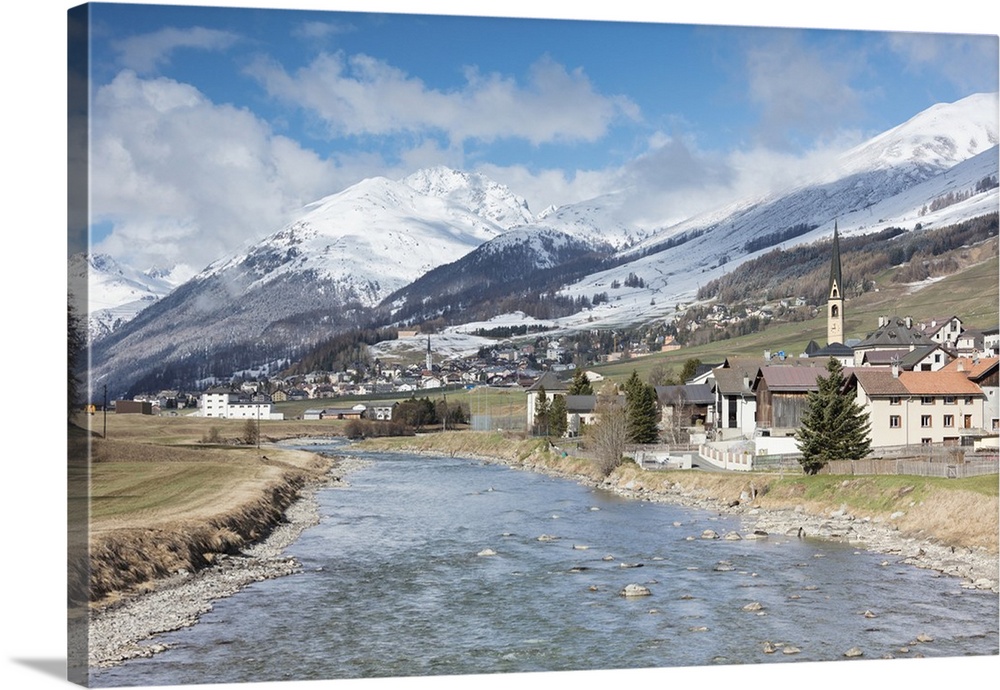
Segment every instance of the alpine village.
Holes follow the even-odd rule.
[[[711,363],[683,353],[682,336],[734,321],[762,330],[773,317],[773,308],[743,309],[743,320],[725,318],[736,311],[717,302],[709,307],[690,306],[677,321],[641,329],[597,330],[573,337],[546,338],[542,328],[514,324],[475,333],[496,338],[496,344],[465,356],[436,352],[435,343],[447,340],[430,325],[410,331],[379,332],[375,338],[410,343],[414,361],[404,364],[369,355],[363,343],[333,341],[338,370],[296,373],[281,377],[249,374],[192,391],[168,390],[138,394],[127,400],[94,399],[86,408],[90,414],[186,415],[245,421],[236,443],[259,443],[274,420],[328,422],[330,434],[353,438],[402,436],[452,430],[490,431],[521,437],[544,437],[562,454],[595,458],[606,475],[626,459],[645,469],[774,470],[840,474],[911,474],[954,478],[996,474],[1000,404],[998,397],[999,328],[968,328],[961,314],[884,314],[868,325],[862,338],[846,332],[845,322],[851,306],[842,266],[840,238],[836,227],[830,244],[825,316],[813,308],[814,318],[826,320],[826,343],[811,340],[802,352],[793,353],[777,344],[756,355],[719,353]],[[806,302],[782,299],[775,307],[793,313]],[[212,440],[220,440],[218,428],[211,429]]]

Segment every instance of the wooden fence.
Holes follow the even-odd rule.
[[[909,475],[929,477],[960,478],[997,474],[999,465],[997,457],[993,455],[991,459],[977,459],[964,462],[957,462],[911,459],[867,459],[856,461],[847,460],[830,462],[819,472],[823,474],[852,475]]]

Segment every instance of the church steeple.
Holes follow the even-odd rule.
[[[836,220],[834,231],[827,310],[828,314],[828,344],[843,343],[844,333],[843,288],[839,241],[839,232]]]

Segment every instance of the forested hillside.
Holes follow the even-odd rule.
[[[889,280],[896,282],[909,283],[952,274],[961,268],[960,257],[953,255],[954,250],[970,247],[998,237],[998,215],[994,213],[962,223],[937,229],[907,231],[891,227],[874,234],[840,239],[845,295],[858,296],[875,288],[877,277],[890,268],[897,268]],[[759,304],[781,298],[803,298],[808,305],[817,306],[826,303],[832,242],[828,240],[785,250],[778,248],[745,263],[726,275],[702,286],[698,292],[698,300],[715,299],[724,304],[732,305],[751,301]]]

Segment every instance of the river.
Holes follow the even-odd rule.
[[[95,687],[682,666],[840,660],[854,646],[867,658],[998,654],[998,599],[995,593],[962,589],[959,580],[902,564],[883,565],[887,557],[843,544],[773,535],[761,540],[700,539],[706,528],[722,534],[741,528],[737,519],[673,505],[632,500],[563,479],[464,459],[374,454],[370,465],[348,477],[349,486],[319,491],[321,523],[305,532],[288,551],[302,562],[303,573],[255,584],[215,605],[196,625],[157,638],[171,648],[155,656],[92,672],[90,683]],[[649,596],[622,597],[620,591],[631,582],[649,588]]]

